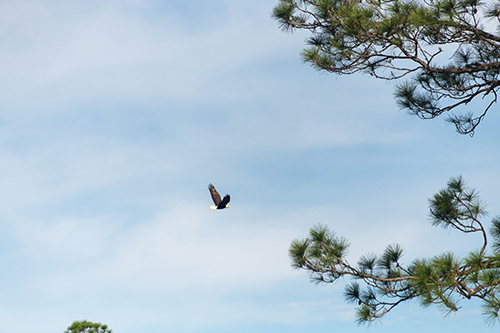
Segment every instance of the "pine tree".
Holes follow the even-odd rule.
[[[431,119],[446,113],[448,121],[454,124],[459,133],[473,135],[476,128],[491,107],[497,100],[497,93],[500,86],[500,37],[498,33],[500,26],[500,4],[498,0],[488,4],[478,0],[279,0],[273,11],[273,16],[285,31],[306,30],[312,34],[306,41],[308,46],[302,53],[304,61],[317,69],[341,75],[363,72],[380,79],[397,80],[395,96],[399,107],[423,119]]]
[[[361,324],[368,323],[382,317],[398,305],[411,300],[416,300],[423,306],[437,305],[448,312],[459,311],[459,300],[476,298],[482,300],[483,312],[488,323],[500,322],[500,216],[492,219],[489,234],[492,239],[491,252],[487,252],[488,234],[481,220],[486,214],[485,205],[480,199],[478,193],[467,186],[461,177],[450,179],[446,188],[435,194],[430,200],[430,219],[433,225],[445,228],[452,228],[464,233],[478,233],[482,235],[483,241],[480,249],[471,251],[462,259],[451,251],[428,258],[417,259],[406,266],[402,261],[403,249],[399,244],[389,245],[380,256],[369,254],[361,257],[356,266],[349,263],[346,258],[349,243],[345,238],[339,237],[326,226],[320,225],[311,228],[309,238],[292,240],[289,253],[293,267],[307,271],[314,282],[321,283],[332,283],[343,277],[351,277],[355,280],[345,286],[344,296],[347,302],[357,304],[357,322]]]
[[[99,323],[95,323],[84,320],[82,321],[74,321],[71,326],[68,327],[64,333],[112,333],[112,330],[107,327],[109,326]]]

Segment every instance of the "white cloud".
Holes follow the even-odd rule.
[[[186,166],[188,156],[177,150],[165,149],[161,151],[141,145],[127,144],[117,145],[107,142],[99,142],[99,140],[74,138],[65,140],[61,142],[51,142],[41,145],[38,150],[27,153],[13,153],[4,149],[0,159],[0,179],[4,190],[0,192],[0,205],[6,211],[20,213],[28,205],[55,203],[69,196],[77,194],[82,191],[103,188],[129,181],[134,178],[149,177],[160,174],[169,175],[179,174]]]
[[[264,33],[269,26],[254,26],[254,22],[241,13],[220,26],[200,28],[196,33],[185,32],[177,26],[171,16],[177,13],[164,12],[162,18],[151,22],[146,14],[153,9],[141,3],[125,10],[123,4],[109,3],[98,5],[91,9],[79,4],[61,6],[42,2],[24,2],[6,11],[16,18],[5,22],[2,30],[10,32],[4,39],[15,34],[19,41],[11,41],[11,45],[0,54],[0,68],[3,74],[0,78],[3,104],[18,111],[23,108],[37,108],[41,105],[77,99],[121,96],[126,95],[130,98],[195,99],[214,93],[206,89],[214,85],[210,77],[218,72],[227,71],[282,48],[286,43],[277,30],[275,34]],[[24,19],[36,16],[36,20]]]
[[[135,283],[153,283],[172,287],[179,285],[186,287],[190,285],[205,286],[223,286],[229,288],[234,285],[247,285],[251,283],[268,283],[282,279],[289,275],[286,248],[291,236],[290,230],[274,227],[272,219],[264,229],[261,223],[256,227],[251,219],[247,219],[240,213],[235,215],[228,211],[225,216],[218,212],[210,212],[203,202],[187,204],[179,203],[171,206],[171,210],[157,215],[153,221],[138,225],[120,236],[119,249],[108,272],[111,276],[124,278]]]
[[[26,293],[30,295],[33,304],[46,304],[47,309],[58,309],[63,319],[73,316],[91,316],[104,319],[109,324],[127,325],[132,320],[182,329],[195,330],[203,326],[219,327],[221,319],[231,326],[250,321],[293,323],[306,318],[311,321],[325,320],[333,306],[327,305],[321,312],[308,317],[302,308],[305,304],[280,302],[277,306],[273,301],[263,307],[255,305],[255,299],[243,300],[254,293],[262,299],[281,283],[289,283],[295,276],[288,263],[287,248],[290,241],[298,232],[294,225],[286,226],[286,222],[295,218],[308,220],[311,212],[304,212],[304,216],[283,216],[276,220],[257,216],[245,217],[245,208],[240,206],[240,211],[211,212],[204,203],[170,203],[168,210],[158,212],[153,219],[128,227],[118,221],[101,218],[60,218],[55,221],[20,221],[16,234],[23,259],[21,264],[38,265],[37,273],[21,284],[24,291],[15,297],[15,302]],[[13,327],[19,319],[12,308],[7,310],[14,315],[3,327]],[[131,312],[131,307],[140,307],[132,317],[123,315],[122,311]],[[32,326],[28,325],[22,332],[31,330]],[[186,324],[185,317],[191,317],[191,322]],[[163,316],[157,311],[166,311],[167,316]],[[83,305],[94,302],[91,308]],[[24,310],[26,314],[36,310]],[[317,312],[312,307],[309,313]],[[240,302],[238,294],[244,297]]]

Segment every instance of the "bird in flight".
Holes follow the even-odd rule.
[[[230,197],[227,193],[222,200],[219,194],[216,190],[214,186],[211,184],[209,184],[208,187],[209,190],[212,198],[215,205],[213,206],[209,206],[210,209],[213,210],[219,209],[230,208],[230,204],[229,206],[228,204],[230,200]]]

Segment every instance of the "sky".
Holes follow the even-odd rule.
[[[450,177],[462,175],[470,186],[479,190],[491,217],[500,214],[500,200],[498,106],[493,106],[473,138],[459,135],[442,119],[423,121],[398,110],[393,96],[394,84],[359,75],[339,77],[315,71],[299,58],[307,35],[283,33],[270,14],[277,0],[229,1],[91,0],[61,1],[0,1],[0,265],[0,333],[62,333],[75,319],[106,323],[115,333],[156,332],[354,332],[431,332],[461,331],[494,332],[499,326],[486,326],[478,301],[464,301],[460,311],[445,318],[437,307],[422,308],[416,303],[404,304],[368,328],[355,324],[355,307],[345,302],[342,295],[347,278],[330,285],[314,285],[305,272],[292,269],[287,252],[292,239],[306,237],[311,226],[323,224],[351,242],[348,260],[354,263],[363,253],[381,253],[387,245],[397,243],[405,249],[403,263],[453,250],[460,255],[482,246],[480,235],[466,235],[430,226],[428,218],[428,198],[444,187]],[[207,183],[213,183],[222,195],[231,194],[231,208],[212,212]]]

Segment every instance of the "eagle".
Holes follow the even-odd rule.
[[[211,196],[215,205],[216,206],[209,206],[210,209],[213,210],[219,209],[230,208],[230,204],[229,206],[228,204],[230,200],[230,197],[227,193],[222,200],[219,194],[213,185],[210,183],[208,186]]]

